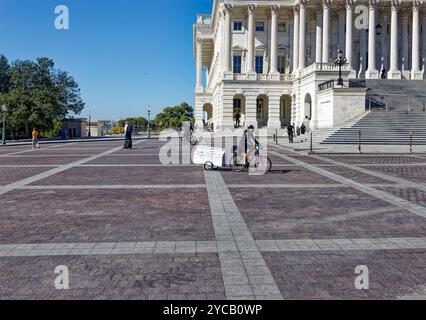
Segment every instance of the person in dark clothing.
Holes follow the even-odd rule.
[[[383,68],[381,74],[381,79],[386,79],[387,77],[386,76],[386,72],[387,72],[385,68]]]
[[[306,133],[306,128],[305,124],[302,124],[300,131],[301,129],[301,135],[305,135]]]
[[[236,127],[239,128],[240,126],[241,116],[238,112],[235,116],[236,123]]]
[[[126,123],[125,128],[125,148],[128,149],[132,149],[132,142],[133,126],[130,124]]]
[[[294,141],[294,128],[291,124],[289,126],[288,124],[287,130],[290,144],[291,143],[295,142]]]

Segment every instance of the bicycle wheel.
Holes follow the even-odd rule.
[[[244,166],[240,164],[239,163],[238,156],[234,156],[233,158],[230,166],[232,171],[239,173],[240,172],[244,169]]]
[[[211,171],[215,168],[214,167],[213,163],[209,162],[206,162],[204,165],[204,170],[207,171]]]
[[[265,173],[268,173],[272,171],[272,161],[270,158],[266,157],[261,157],[257,156],[254,162],[254,167],[257,168],[265,168]]]

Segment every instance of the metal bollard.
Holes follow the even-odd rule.
[[[278,131],[276,128],[276,133],[275,134],[276,140],[275,141],[278,146],[279,141],[278,140]]]
[[[362,133],[360,129],[359,133],[358,142],[358,151],[361,155],[362,151]]]
[[[313,153],[313,132],[311,129],[310,136],[310,152]]]

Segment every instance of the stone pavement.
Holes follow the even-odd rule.
[[[164,143],[154,140],[142,140],[135,143],[135,151],[123,150],[119,141],[50,145],[34,152],[24,146],[0,147],[0,299],[211,299],[426,299],[426,155],[309,155],[280,146],[270,145],[268,152],[274,163],[274,170],[263,177],[223,170],[207,172],[192,164],[162,166],[158,154]],[[70,282],[69,290],[55,290],[55,267],[68,266]],[[369,271],[369,290],[357,290],[355,285],[357,266],[366,266]]]

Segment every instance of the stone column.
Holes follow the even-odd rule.
[[[347,0],[346,7],[346,41],[345,39],[346,44],[345,53],[348,63],[351,67],[352,69],[353,65],[353,13],[353,8],[354,0]]]
[[[316,55],[315,62],[317,63],[321,63],[322,61],[322,39],[323,35],[322,34],[323,30],[322,29],[323,21],[322,10],[318,10],[317,12],[316,31]]]
[[[382,20],[382,26],[381,45],[381,53],[383,60],[383,66],[387,71],[388,69],[389,63],[388,59],[389,47],[389,43],[387,35],[387,31],[388,17],[386,13],[383,13]]]
[[[361,29],[360,32],[360,65],[358,73],[358,77],[361,78],[365,78],[365,75],[367,67],[366,62],[367,64],[367,30],[365,29]]]
[[[293,51],[293,73],[297,72],[297,71],[299,67],[299,29],[300,25],[299,12],[299,6],[295,6],[294,9],[294,30]]]
[[[346,48],[345,45],[345,11],[339,9],[338,16],[338,49],[341,49],[344,53]]]
[[[199,92],[203,92],[202,72],[202,40],[201,38],[197,38],[196,41],[196,73],[197,75],[196,80],[197,78],[196,87],[196,91]]]
[[[224,72],[227,73],[232,73],[231,67],[232,65],[231,60],[232,38],[231,19],[232,5],[227,3],[223,4],[224,26]]]
[[[280,107],[281,97],[278,95],[270,95],[269,98],[269,114],[268,129],[273,129],[273,130],[282,128],[281,127],[280,112]]]
[[[412,39],[412,64],[411,79],[421,79],[424,77],[420,71],[420,58],[419,54],[420,50],[420,17],[419,6],[424,2],[419,0],[415,0],[413,3],[413,16]],[[426,30],[423,31],[426,32]]]
[[[408,13],[407,11],[403,11],[402,16],[402,68],[401,66],[402,71],[410,70],[409,69],[409,50],[408,43],[409,39],[408,32],[408,22],[409,18]]]
[[[376,14],[377,0],[369,0],[369,16],[368,49],[368,68],[366,72],[366,79],[378,79],[379,74],[376,68],[376,30]]]
[[[253,73],[255,73],[255,69],[254,64],[255,63],[254,58],[255,36],[255,14],[256,6],[252,4],[251,4],[247,6],[248,10],[248,41],[247,48],[248,52],[247,59],[247,72],[248,74]]]
[[[300,24],[299,31],[300,35],[299,46],[299,69],[304,69],[306,66],[306,5],[307,1],[305,0],[300,0]]]
[[[422,27],[423,31],[422,48],[422,58],[421,62],[422,66],[422,72],[424,73],[424,77],[426,75],[425,71],[426,55],[426,12],[423,12]]]
[[[246,98],[246,127],[252,125],[256,127],[257,129],[257,95],[254,93],[247,93]]]
[[[278,44],[277,40],[278,28],[278,12],[279,6],[277,5],[272,5],[271,8],[271,42],[270,65],[270,73],[271,77],[275,78],[278,80],[280,75],[278,71],[277,65],[278,61]]]
[[[390,69],[388,75],[388,79],[401,79],[401,72],[398,66],[398,55],[399,57],[398,50],[398,11],[401,0],[392,0],[391,5],[391,37],[390,41],[391,43],[390,48],[391,46],[390,63]]]
[[[329,59],[330,39],[330,6],[332,1],[330,0],[323,0],[323,50],[322,59],[323,63],[328,63],[330,58]]]

